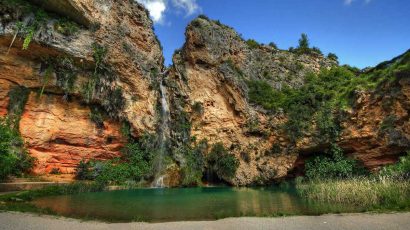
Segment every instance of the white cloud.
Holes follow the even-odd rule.
[[[163,21],[164,13],[167,8],[166,0],[135,0],[137,1],[145,6],[150,13],[151,18],[152,18],[155,23]]]
[[[199,11],[200,9],[199,5],[197,4],[197,0],[134,0],[144,5],[150,13],[151,18],[153,19],[154,23],[163,23],[165,15],[164,17],[165,12],[170,10],[172,7],[178,10],[182,10],[185,11],[186,15],[188,16],[193,14]]]
[[[197,12],[200,8],[197,3],[196,0],[172,0],[173,5],[177,8],[182,9],[185,11],[187,15],[191,15]]]
[[[344,0],[344,4],[349,6],[350,5],[357,0]],[[372,0],[364,0],[364,3],[367,4],[371,3]]]

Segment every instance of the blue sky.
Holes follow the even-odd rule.
[[[307,33],[310,39],[311,45],[319,47],[324,53],[333,52],[338,55],[341,64],[348,64],[362,68],[375,65],[398,55],[410,48],[410,0],[251,0],[136,0],[143,3],[148,8],[155,23],[155,30],[164,48],[164,53],[167,65],[171,64],[173,51],[184,44],[184,32],[187,24],[200,14],[204,14],[236,29],[246,39],[252,38],[262,43],[275,42],[282,49],[287,49],[291,46],[296,46],[301,33]]]

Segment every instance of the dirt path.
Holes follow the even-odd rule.
[[[196,229],[224,229],[240,230],[243,229],[263,229],[294,230],[298,229],[307,230],[337,230],[341,229],[352,230],[408,230],[410,225],[410,213],[384,214],[351,214],[335,215],[309,216],[274,218],[231,218],[215,221],[182,222],[162,223],[153,224],[145,223],[136,223],[110,224],[98,222],[83,222],[79,220],[46,216],[38,216],[29,214],[13,213],[0,213],[0,230],[11,230],[55,230],[94,229],[98,230],[113,229],[117,230],[126,229],[147,229],[152,230],[157,229],[166,230],[187,229],[191,230]]]

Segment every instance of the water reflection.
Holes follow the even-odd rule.
[[[310,203],[300,198],[291,190],[281,190],[273,188],[229,188],[198,188],[176,189],[141,189],[137,190],[104,192],[42,198],[33,202],[37,207],[49,208],[58,214],[71,217],[100,219],[117,222],[123,222],[137,220],[156,222],[190,220],[206,220],[225,217],[248,216],[268,216],[282,214],[318,214],[332,212],[344,212],[359,211],[354,207],[340,207],[328,204]]]

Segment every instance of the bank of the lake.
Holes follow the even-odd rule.
[[[118,230],[125,229],[139,229],[143,230],[148,229],[152,230],[159,229],[164,230],[185,229],[189,230],[196,229],[222,229],[226,230],[251,229],[269,229],[294,230],[298,229],[313,230],[326,230],[324,229],[340,230],[344,229],[355,230],[369,229],[376,230],[407,230],[410,223],[410,213],[374,214],[353,214],[333,215],[311,216],[280,217],[276,218],[251,218],[247,217],[239,218],[230,218],[214,221],[189,221],[161,223],[143,223],[139,222],[116,224],[88,221],[84,222],[79,220],[63,218],[58,218],[51,216],[42,216],[10,212],[5,213],[0,213],[0,230],[21,230],[29,228],[33,230],[52,230],[56,229],[63,230],[82,229],[97,230],[114,229]]]

